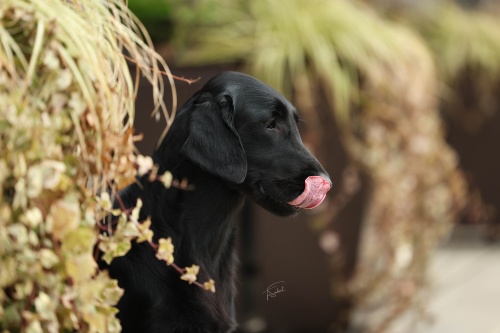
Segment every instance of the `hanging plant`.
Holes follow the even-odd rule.
[[[78,1],[50,0],[3,0],[0,6],[0,281],[0,329],[6,332],[120,332],[120,324],[114,315],[117,311],[114,307],[123,292],[107,273],[96,268],[95,253],[100,237],[97,226],[104,215],[113,213],[108,193],[112,194],[135,179],[136,173],[145,163],[136,153],[134,143],[138,138],[133,134],[134,105],[138,84],[130,75],[125,52],[142,74],[152,85],[156,113],[162,114],[169,125],[173,119],[163,101],[164,85],[160,67],[167,69],[166,65],[154,51],[146,33],[121,1],[82,0]],[[131,225],[140,230],[121,243],[114,239],[108,243],[115,249],[142,235],[151,234],[137,223]],[[116,252],[104,255],[117,256],[124,252]],[[172,85],[172,75],[167,74]]]

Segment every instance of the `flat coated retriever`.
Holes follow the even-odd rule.
[[[225,72],[213,78],[181,107],[172,126],[153,157],[161,174],[167,170],[171,171],[175,179],[187,178],[194,188],[188,191],[174,188],[166,189],[161,182],[151,182],[144,176],[121,192],[120,196],[126,207],[133,207],[140,196],[143,202],[140,218],[151,217],[155,240],[172,236],[176,264],[183,267],[195,264],[200,266],[199,281],[207,281],[210,277],[216,281],[216,293],[209,292],[181,280],[177,272],[155,257],[154,250],[145,243],[135,244],[127,255],[115,259],[109,267],[110,275],[118,280],[125,293],[118,305],[118,315],[125,333],[158,332],[231,332],[236,328],[234,305],[235,288],[234,284],[235,268],[237,260],[234,248],[236,226],[231,218],[243,202],[244,197],[250,197],[267,210],[281,216],[293,215],[301,208],[313,208],[320,204],[331,186],[329,177],[320,164],[303,145],[296,125],[298,118],[295,108],[277,91],[250,76],[234,72]]]

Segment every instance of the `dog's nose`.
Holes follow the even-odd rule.
[[[333,185],[333,184],[328,174],[324,173],[321,173],[317,175],[323,178],[323,179],[329,183],[331,189]]]

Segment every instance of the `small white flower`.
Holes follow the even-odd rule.
[[[45,52],[45,55],[43,59],[43,64],[48,68],[52,70],[55,70],[59,68],[60,66],[60,62],[58,58],[54,52],[49,49]]]
[[[59,258],[57,256],[52,250],[43,248],[39,252],[41,266],[49,270],[51,268],[59,262]]]
[[[171,187],[173,179],[173,175],[172,174],[170,171],[166,171],[159,179],[167,189]]]
[[[210,292],[215,293],[215,281],[212,279],[211,279],[203,284],[205,290],[212,291]]]
[[[136,163],[138,167],[137,172],[139,176],[141,176],[147,173],[153,168],[154,164],[152,158],[148,156],[138,155],[136,159]]]
[[[197,265],[192,265],[191,267],[187,267],[185,268],[185,272],[180,278],[185,281],[186,281],[190,284],[191,284],[196,281],[197,277],[197,275],[199,272],[199,266]]]
[[[72,74],[70,70],[68,69],[64,69],[59,72],[59,75],[57,79],[56,80],[56,85],[59,90],[65,90],[71,85],[72,81]]]
[[[41,223],[43,219],[42,213],[39,208],[34,207],[28,210],[27,210],[23,217],[22,221],[31,228],[35,228],[36,227]]]
[[[167,265],[173,264],[174,260],[173,254],[174,250],[174,246],[170,237],[166,239],[163,238],[159,239],[159,244],[156,256],[158,259],[166,261]]]

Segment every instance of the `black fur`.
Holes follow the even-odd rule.
[[[278,92],[250,76],[234,72],[226,72],[216,76],[181,107],[171,128],[153,157],[160,174],[169,169],[176,179],[187,178],[195,189],[189,191],[172,188],[167,190],[160,182],[149,182],[146,176],[119,193],[127,208],[134,206],[139,196],[144,203],[140,218],[151,216],[155,239],[172,237],[175,248],[175,263],[182,267],[196,264],[200,266],[199,281],[215,279],[217,292],[213,294],[181,280],[177,272],[155,258],[154,251],[146,244],[135,244],[126,256],[115,259],[109,267],[110,275],[118,280],[125,293],[118,305],[120,311],[118,315],[125,333],[150,332],[232,332],[236,327],[234,305],[235,288],[234,281],[237,258],[234,250],[235,228],[232,217],[243,202],[244,196],[249,197],[268,210],[282,216],[294,215],[298,209],[287,204],[304,191],[304,180],[312,175],[328,176],[319,163],[303,146],[296,126],[297,116],[295,108]]]

